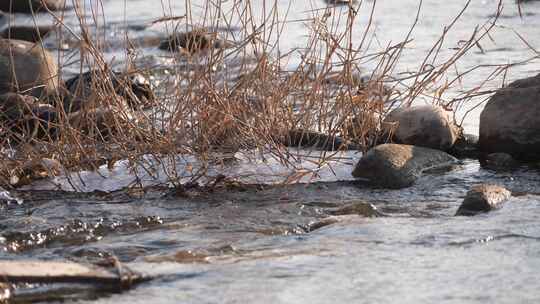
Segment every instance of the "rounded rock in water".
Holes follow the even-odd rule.
[[[17,40],[0,39],[0,94],[11,92],[21,92],[38,97],[48,94],[53,94],[58,89],[58,68],[53,56],[39,44],[35,44],[27,41]]]
[[[475,186],[470,190],[468,191],[465,199],[457,211],[456,215],[460,215],[469,216],[490,211],[501,207],[503,202],[504,202],[510,198],[511,194],[508,190],[503,187],[496,185],[489,185],[484,184]]]
[[[406,108],[399,108],[389,113],[384,120],[384,124],[386,131],[394,135],[394,140],[398,143],[426,147],[445,151],[451,148],[457,140],[459,133],[459,128],[454,124],[449,115],[449,112],[441,107],[428,105],[422,106],[414,106]]]
[[[479,145],[482,152],[486,154],[498,152],[502,152],[510,154],[514,158],[520,160],[540,160],[540,73],[536,76],[516,81],[512,83],[507,87],[500,90],[490,98],[480,116],[480,128]]]
[[[354,177],[364,179],[377,186],[394,189],[404,188],[412,185],[421,175],[425,171],[429,169],[439,168],[451,165],[457,162],[457,159],[442,151],[427,148],[408,145],[390,144],[383,144],[369,150],[360,160],[352,173]]]

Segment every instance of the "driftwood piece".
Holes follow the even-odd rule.
[[[106,268],[90,265],[85,265],[72,262],[56,261],[39,261],[0,261],[0,279],[10,283],[45,283],[49,284],[58,283],[84,283],[100,285],[116,286],[121,289],[128,288],[131,284],[143,281],[145,278],[139,274],[131,272],[128,268],[118,266],[110,270]]]

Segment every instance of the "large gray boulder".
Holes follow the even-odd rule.
[[[438,106],[428,105],[422,105],[403,108],[399,108],[389,113],[383,121],[386,131],[393,131],[393,138],[397,143],[413,145],[446,151],[452,147],[456,141],[459,135],[459,129],[453,122],[450,116],[450,112]]]
[[[516,81],[512,83],[507,87],[500,90],[490,98],[481,114],[480,119],[479,145],[482,152],[486,154],[497,152],[504,152],[509,154],[516,159],[527,160],[540,160],[540,73],[536,76]]]
[[[448,166],[457,163],[457,159],[443,151],[427,148],[408,145],[392,144],[384,144],[375,147],[368,151],[360,160],[352,173],[354,177],[366,179],[371,183],[381,187],[397,189],[411,186],[421,175],[425,170]]]
[[[474,186],[467,193],[466,197],[457,211],[456,215],[470,216],[500,208],[504,202],[510,198],[511,192],[500,186],[483,184]]]
[[[0,10],[5,12],[12,13],[23,13],[30,14],[48,9],[54,11],[63,9],[65,4],[65,0],[0,0]]]
[[[43,94],[53,94],[58,89],[58,68],[56,62],[51,54],[40,45],[25,41],[17,40],[0,39],[0,94],[11,92],[18,92],[39,97]]]

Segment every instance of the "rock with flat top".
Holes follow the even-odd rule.
[[[491,153],[484,158],[481,163],[483,167],[497,171],[502,171],[509,170],[517,168],[519,164],[510,154],[504,153]]]
[[[427,148],[408,145],[392,144],[384,144],[375,147],[370,150],[360,159],[352,173],[354,177],[363,179],[377,186],[385,188],[399,189],[410,186],[421,176],[423,172],[429,169],[442,168],[447,167],[458,162],[457,159],[443,151]]]

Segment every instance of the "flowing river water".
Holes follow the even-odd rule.
[[[112,191],[125,185],[122,172],[103,180],[88,173],[87,193],[51,191],[37,184],[31,190],[18,193],[25,201],[22,205],[0,205],[0,259],[67,259],[84,262],[92,262],[113,255],[132,269],[156,278],[117,295],[81,291],[64,294],[58,291],[41,293],[49,301],[72,299],[85,303],[344,303],[537,303],[540,299],[538,288],[540,261],[540,167],[532,165],[498,173],[481,167],[477,160],[465,160],[448,173],[433,172],[424,176],[412,187],[400,190],[373,189],[352,181],[349,173],[358,155],[351,151],[332,171],[336,176],[325,172],[312,184],[272,185],[259,178],[256,186],[192,190],[179,196],[170,190],[154,187],[145,192]],[[459,63],[458,70],[475,66],[521,62],[534,56],[534,51],[519,39],[514,30],[527,38],[531,47],[540,49],[540,2],[525,3],[520,14],[514,1],[505,1],[501,17],[489,40]],[[162,28],[146,25],[165,14],[184,15],[185,2],[119,1],[111,0],[102,2],[111,45],[126,30],[135,37],[159,37]],[[412,44],[403,53],[397,72],[414,71],[443,30],[467,1],[423,1]],[[415,19],[419,1],[378,0],[372,23],[376,37],[373,49],[403,40]],[[476,183],[493,183],[506,186],[514,194],[501,210],[473,217],[454,217],[455,213],[467,190]],[[449,47],[440,49],[442,59],[452,53],[451,46],[469,37],[473,28],[496,15],[497,0],[473,1],[447,39]],[[280,1],[276,2],[281,11],[288,11],[288,20],[303,20],[309,12],[328,5],[321,1]],[[281,46],[284,50],[303,45],[307,29],[306,23],[290,21],[282,35]],[[367,202],[376,207],[380,216],[372,217],[352,214],[333,217],[332,211],[353,202]],[[538,60],[509,68],[507,81],[534,75],[540,70]],[[478,85],[491,71],[486,68],[475,70],[462,80],[464,88],[452,88],[448,94],[459,94],[461,90]],[[465,129],[477,134],[479,108],[465,119]],[[256,164],[237,164],[236,172],[261,173]],[[106,58],[122,60],[122,45],[107,49]],[[358,35],[362,33],[369,16],[368,10],[359,12]],[[163,53],[151,47],[143,48],[158,64]],[[330,218],[337,219],[335,223],[314,229],[312,224]],[[66,12],[65,24],[76,24],[74,13]],[[34,286],[25,292],[39,294],[48,287]],[[263,1],[253,1],[253,11],[263,10]],[[16,16],[14,22],[28,22],[28,17]],[[193,9],[193,21],[203,13]],[[498,79],[487,86],[498,87],[502,82]],[[47,22],[47,17],[38,17],[38,22]]]

